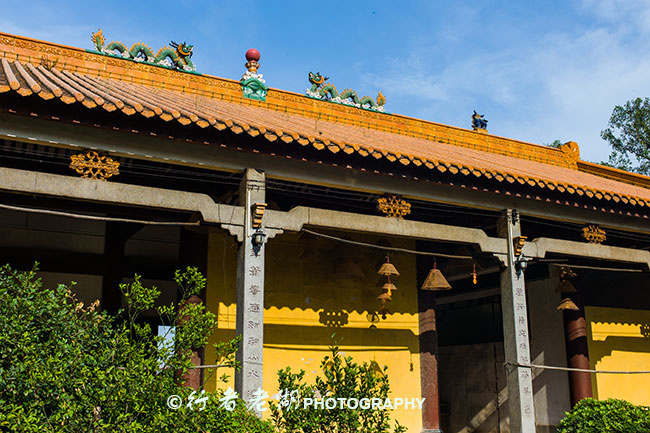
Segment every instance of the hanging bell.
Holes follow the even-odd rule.
[[[577,291],[574,285],[568,280],[561,280],[558,286],[555,291],[559,293],[565,294],[576,293]]]
[[[391,295],[388,293],[381,293],[376,299],[382,303],[382,305],[385,305],[385,303],[391,301],[392,299]]]
[[[559,304],[558,303],[557,310],[572,310],[576,311],[580,309],[579,308],[569,297],[565,297]]]
[[[421,290],[428,290],[432,291],[447,290],[451,289],[450,285],[443,275],[441,271],[434,266],[430,271],[427,277],[421,287]]]
[[[389,276],[398,276],[400,275],[395,266],[391,263],[390,264],[389,258],[390,257],[386,256],[386,263],[383,263],[377,273],[380,275]]]
[[[389,281],[382,286],[383,289],[386,290],[389,295],[393,294],[392,293],[392,291],[397,290],[397,288],[393,283]]]

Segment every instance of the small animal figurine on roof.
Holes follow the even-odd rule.
[[[474,109],[472,117],[471,115],[472,121],[472,126],[473,130],[477,131],[480,130],[484,132],[487,132],[487,125],[488,121],[484,118],[484,115],[479,115]]]
[[[114,41],[105,46],[105,38],[100,28],[97,32],[93,33],[91,39],[95,46],[95,49],[102,54],[112,56],[117,56],[135,61],[181,70],[188,72],[194,72],[197,70],[191,60],[193,53],[193,45],[185,43],[177,43],[173,41],[167,46],[160,49],[155,55],[149,46],[141,42],[133,44],[131,48],[127,49],[126,45],[120,42]]]
[[[386,99],[380,91],[376,101],[370,97],[366,96],[359,98],[355,91],[351,89],[346,89],[339,93],[334,85],[325,81],[329,79],[318,72],[317,73],[309,72],[308,78],[312,88],[306,90],[306,95],[313,98],[330,101],[335,103],[353,106],[370,110],[384,112],[384,107]]]

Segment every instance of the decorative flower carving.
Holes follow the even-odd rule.
[[[606,240],[606,232],[602,229],[595,225],[589,225],[583,228],[582,236],[589,242],[593,244],[600,244]]]
[[[70,155],[71,162],[69,167],[74,170],[85,178],[104,180],[120,173],[118,169],[120,163],[107,156],[101,155],[94,151],[88,151],[87,153],[83,154]]]
[[[408,202],[396,196],[392,195],[393,196],[384,197],[377,199],[378,204],[377,208],[388,217],[400,219],[403,219],[404,216],[411,213],[411,204]]]

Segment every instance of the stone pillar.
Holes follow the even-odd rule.
[[[579,310],[563,310],[564,323],[566,335],[565,339],[567,355],[568,367],[573,368],[586,369],[590,369],[588,349],[586,323],[585,319],[584,308],[579,293],[575,293],[570,296],[574,302],[579,308]],[[592,392],[591,373],[571,371],[569,377],[571,400],[571,407],[575,406],[579,401],[585,398],[592,397]]]
[[[498,230],[499,236],[507,240],[507,248],[506,267],[500,274],[503,323],[505,360],[510,363],[517,364],[530,364],[530,352],[524,272],[517,270],[516,259],[514,251],[513,238],[521,235],[521,230],[517,210],[507,209],[505,215],[500,219]],[[531,368],[506,366],[508,394],[508,405],[510,420],[510,429],[512,433],[536,433]]]
[[[122,283],[125,247],[127,241],[144,226],[143,225],[121,222],[111,222],[106,223],[104,242],[104,269],[102,285],[101,306],[102,310],[115,314],[121,306],[121,302],[122,296],[118,285]]]
[[[263,357],[263,321],[264,299],[264,265],[265,249],[263,245],[256,253],[253,242],[252,213],[251,206],[255,203],[263,203],[265,199],[265,177],[263,173],[253,169],[247,169],[241,185],[239,194],[240,204],[245,207],[244,217],[243,240],[239,247],[238,256],[237,285],[236,333],[243,338],[240,349],[237,353],[237,360],[241,362],[241,368],[235,375],[235,384],[236,390],[244,400],[249,400],[255,391],[262,389]]]
[[[422,428],[421,433],[441,433],[440,424],[439,390],[438,371],[438,342],[435,307],[436,303],[435,292],[422,290],[418,290],[419,318],[420,371],[421,387],[421,396],[425,399],[422,408]]]

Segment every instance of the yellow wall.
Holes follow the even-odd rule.
[[[237,246],[233,238],[227,232],[212,228],[209,235],[207,284],[206,293],[206,306],[208,310],[216,314],[218,320],[216,332],[210,337],[205,353],[205,364],[212,364],[215,360],[214,351],[211,346],[216,343],[235,338],[236,312],[235,308],[236,298]],[[231,369],[225,370],[221,368],[218,372],[206,376],[206,389],[213,390],[220,388],[234,387],[234,373]],[[227,383],[217,381],[217,377],[227,373],[231,377]]]
[[[391,259],[401,274],[396,283],[399,290],[393,293],[393,301],[387,305],[392,313],[373,328],[367,318],[368,312],[377,310],[380,304],[375,299],[382,290],[375,286],[379,278],[376,273],[385,256],[382,251],[319,239],[302,240],[297,234],[285,234],[270,240],[267,245],[266,260],[264,331],[264,388],[271,396],[277,392],[277,370],[289,366],[294,370],[305,369],[307,381],[312,382],[320,369],[320,362],[327,353],[333,336],[341,350],[358,362],[374,360],[382,366],[387,364],[392,393],[391,397],[420,398],[420,381],[415,256],[391,254]],[[234,337],[235,316],[236,247],[231,236],[215,230],[210,236],[207,304],[209,309],[218,313],[219,326],[211,342]],[[419,410],[397,409],[391,416],[414,432],[420,431],[421,415]],[[354,261],[367,277],[356,281],[336,276],[346,258]],[[376,238],[353,237],[357,240],[379,242]],[[216,385],[213,377],[208,383],[208,389],[213,389]],[[392,245],[413,248],[411,244],[403,242]],[[232,381],[228,384],[219,383],[219,387],[232,386]],[[210,351],[205,362],[212,362]]]
[[[650,311],[594,307],[585,307],[590,363],[592,369],[629,371],[650,370]],[[594,397],[601,399],[616,398],[624,399],[636,404],[650,405],[650,374],[596,374],[596,380],[592,380]]]

